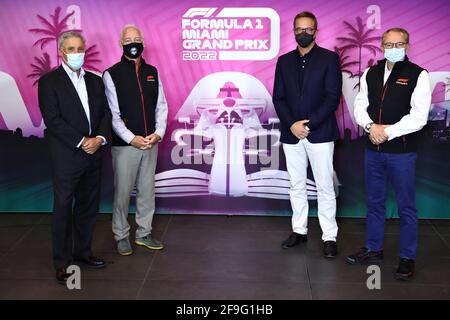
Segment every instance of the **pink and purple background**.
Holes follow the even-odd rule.
[[[46,37],[45,33],[33,33],[29,29],[40,28],[49,29],[38,15],[49,21],[58,7],[62,18],[72,11],[67,9],[74,5],[80,9],[79,26],[87,40],[87,47],[95,46],[96,54],[89,64],[100,73],[120,59],[122,52],[119,42],[119,34],[122,27],[130,22],[143,29],[146,45],[143,57],[159,69],[169,106],[169,132],[181,107],[201,79],[216,72],[236,72],[247,73],[261,81],[268,93],[272,93],[274,72],[277,57],[263,61],[184,61],[182,57],[182,17],[191,8],[272,8],[280,16],[280,48],[278,56],[294,49],[296,45],[292,31],[293,17],[304,9],[315,13],[319,22],[318,44],[331,50],[346,44],[336,38],[350,36],[344,21],[355,27],[359,18],[365,25],[371,16],[370,7],[379,7],[380,28],[372,30],[370,36],[381,36],[384,30],[393,27],[403,27],[411,33],[409,58],[441,79],[433,88],[433,101],[436,105],[450,98],[450,0],[370,0],[319,0],[302,2],[297,0],[237,1],[210,1],[86,0],[2,0],[0,14],[0,74],[8,74],[14,79],[27,111],[22,113],[6,103],[0,104],[19,117],[24,136],[29,132],[42,137],[42,118],[38,107],[36,77],[28,77],[34,70],[33,65],[47,53],[51,62],[49,67],[56,67],[56,41],[51,39],[45,46],[33,45],[38,40]],[[1,140],[2,154],[0,165],[0,211],[51,211],[52,189],[48,164],[43,160],[42,139],[26,139],[16,138],[2,130],[16,130],[18,126],[8,127],[0,108],[0,132],[6,140]],[[344,128],[351,130],[352,141],[341,148],[335,160],[336,170],[342,183],[338,216],[364,216],[365,200],[362,163],[362,139],[356,140],[360,134],[351,120],[351,101],[344,91],[344,99],[336,114],[342,135]],[[417,201],[421,217],[450,218],[446,204],[450,194],[448,165],[450,154],[447,139],[441,145],[426,141],[427,149],[421,154],[417,177]],[[254,199],[213,199],[206,199],[181,203],[187,213],[200,213],[200,203],[207,212],[215,211],[217,207],[230,207],[227,212],[246,214],[252,210],[259,214],[290,215],[289,201],[270,202],[263,199],[258,202]],[[349,73],[358,74],[359,51],[355,49],[344,51],[345,62],[357,62],[344,69],[344,86],[352,89],[358,78],[349,78]],[[102,189],[105,195],[100,211],[111,212],[111,168],[106,168]],[[368,49],[362,49],[361,70],[382,57],[380,50],[374,56]],[[158,165],[170,162],[170,148],[163,146]],[[168,201],[157,207],[173,213],[173,201]],[[10,92],[0,86],[0,99],[6,99]],[[392,198],[388,203],[389,214],[395,215],[394,202]],[[204,98],[215,97],[218,91],[215,86]],[[380,46],[380,41],[371,41],[371,45]],[[356,95],[357,87],[349,96]],[[362,31],[367,33],[367,25]]]
[[[43,27],[36,15],[49,19],[56,7],[61,7],[61,15],[65,16],[67,8],[72,4],[80,7],[81,28],[87,39],[87,45],[96,45],[99,62],[94,65],[98,70],[102,71],[120,59],[121,49],[118,44],[121,27],[128,23],[136,24],[143,29],[147,47],[143,55],[152,64],[159,68],[162,80],[166,83],[166,94],[170,109],[169,117],[174,117],[195,84],[202,78],[211,73],[223,71],[238,71],[248,73],[258,78],[271,94],[276,59],[265,61],[211,61],[199,62],[182,60],[181,35],[181,17],[191,7],[269,7],[278,12],[281,22],[280,56],[296,47],[292,32],[292,19],[299,11],[308,10],[314,12],[319,20],[319,32],[317,41],[321,46],[331,49],[342,44],[335,38],[348,35],[349,30],[344,27],[343,20],[356,26],[356,17],[361,17],[364,24],[370,15],[366,9],[372,4],[380,7],[381,28],[373,32],[374,37],[381,35],[383,30],[396,26],[404,27],[411,33],[411,48],[409,54],[411,60],[426,68],[431,72],[450,70],[450,6],[448,0],[433,0],[429,1],[411,0],[390,1],[386,0],[366,1],[339,0],[331,1],[325,0],[301,2],[292,0],[272,1],[191,1],[101,0],[97,1],[81,0],[76,1],[54,0],[39,1],[27,0],[2,0],[2,8],[0,12],[0,42],[2,46],[0,53],[0,70],[11,75],[16,81],[34,126],[38,127],[42,121],[37,102],[37,87],[32,85],[36,79],[26,78],[32,71],[33,57],[41,57],[45,51],[49,54],[52,66],[56,65],[56,46],[54,40],[42,48],[32,45],[43,35],[33,34],[29,29]],[[381,52],[374,58],[368,50],[363,50],[363,67],[365,68],[369,59],[382,59]],[[434,101],[444,101],[444,86],[436,86]],[[358,50],[351,50],[346,53],[351,61],[358,58]],[[7,127],[0,114],[0,129],[16,129]],[[344,109],[346,123],[350,123],[347,107]],[[341,109],[336,114],[342,119]]]

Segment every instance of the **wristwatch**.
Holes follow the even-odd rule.
[[[367,124],[364,129],[365,129],[365,130],[368,134],[370,131],[371,126],[375,123],[371,122]]]

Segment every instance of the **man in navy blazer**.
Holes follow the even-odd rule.
[[[59,39],[59,49],[63,62],[60,67],[40,78],[38,87],[39,105],[46,128],[45,132],[50,148],[54,195],[52,232],[53,252],[53,261],[56,272],[56,280],[65,285],[68,276],[66,268],[74,261],[90,268],[101,268],[106,266],[105,261],[92,255],[91,246],[96,218],[99,209],[102,150],[110,137],[111,117],[101,77],[82,69],[84,59],[85,45],[84,37],[76,32],[69,31],[62,34]]]
[[[318,30],[317,18],[311,12],[301,12],[294,19],[294,32],[298,48],[279,57],[276,68],[273,95],[273,101],[276,111],[281,123],[281,140],[286,158],[287,169],[291,180],[290,198],[293,211],[292,223],[293,231],[289,238],[282,243],[282,247],[286,249],[307,241],[307,222],[308,214],[307,185],[307,174],[308,160],[310,162],[317,189],[318,211],[319,221],[323,232],[324,250],[325,257],[334,258],[337,254],[336,240],[338,227],[336,221],[336,199],[333,182],[334,171],[333,166],[334,141],[340,138],[335,113],[340,101],[342,86],[342,76],[338,57],[336,53],[320,47],[315,43]]]

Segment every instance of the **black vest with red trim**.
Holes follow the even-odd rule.
[[[147,136],[155,131],[155,113],[158,97],[158,86],[159,82],[157,68],[147,64],[141,56],[141,63],[138,73],[136,70],[134,61],[129,60],[122,56],[121,61],[112,66],[107,70],[111,76],[116,90],[121,117],[127,127],[134,135]],[[124,146],[128,144],[124,141],[113,131],[112,146]]]
[[[373,66],[368,70],[366,80],[367,80],[369,105],[367,110],[370,117],[374,123],[378,124],[391,125],[401,120],[401,118],[410,113],[411,107],[411,97],[416,86],[419,75],[424,69],[410,62],[406,56],[404,61],[395,63],[390,75],[385,85],[383,85],[386,59],[378,61],[377,65]],[[371,150],[390,153],[397,153],[416,152],[419,132],[415,132],[407,135],[395,138],[378,146],[371,143],[367,136],[367,147]]]

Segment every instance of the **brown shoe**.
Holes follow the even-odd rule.
[[[66,285],[68,277],[71,276],[66,272],[66,268],[64,267],[60,268],[59,267],[56,271],[56,280],[61,284]]]

